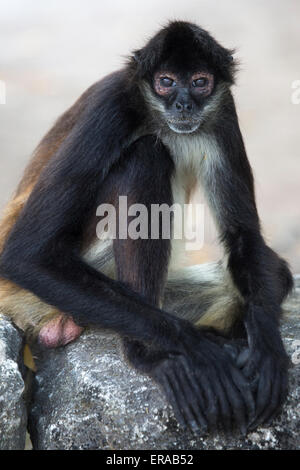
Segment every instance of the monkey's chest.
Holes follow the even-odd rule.
[[[207,152],[207,145],[204,138],[200,138],[198,134],[194,136],[190,135],[175,134],[166,136],[162,140],[170,152],[175,166],[175,170],[172,179],[172,185],[173,199],[174,203],[185,204],[190,200],[191,194],[195,189],[199,185],[203,162],[205,158],[205,152]]]

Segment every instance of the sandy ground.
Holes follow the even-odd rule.
[[[227,47],[235,47],[241,64],[238,85],[234,90],[242,129],[251,162],[255,173],[258,204],[265,235],[271,246],[288,259],[294,271],[300,271],[300,149],[300,104],[292,104],[292,83],[300,78],[300,2],[296,0],[186,0],[182,1],[170,0],[145,2],[130,0],[46,0],[42,2],[31,0],[0,0],[0,79],[6,83],[6,104],[0,104],[1,171],[0,176],[0,209],[4,206],[20,177],[33,149],[52,123],[90,84],[121,65],[129,51],[138,47],[168,19],[184,19],[196,22],[209,30]],[[198,260],[216,256],[214,236],[207,235],[205,250],[193,256]]]

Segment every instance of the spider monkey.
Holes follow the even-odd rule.
[[[83,328],[87,325],[111,329],[121,336],[126,357],[132,366],[151,377],[161,386],[180,424],[193,429],[213,430],[220,426],[227,431],[237,426],[243,433],[271,420],[278,412],[287,394],[288,359],[279,331],[280,305],[292,287],[292,277],[286,262],[267,246],[262,236],[255,200],[253,178],[240,130],[231,88],[234,82],[236,63],[230,50],[224,48],[206,31],[190,22],[174,21],[163,28],[129,58],[124,68],[107,76],[90,87],[71,108],[60,117],[38,146],[13,199],[8,205],[1,226],[1,284],[0,311],[9,317],[31,337],[37,337],[42,344],[51,347],[63,345],[79,336]],[[123,239],[119,236],[105,243],[96,236],[96,208],[102,203],[118,204],[118,196],[125,195],[131,203],[141,203],[150,208],[151,204],[183,204],[197,184],[202,186],[219,231],[221,241],[225,249],[225,261],[175,270],[178,240],[164,239],[160,226],[158,239]]]

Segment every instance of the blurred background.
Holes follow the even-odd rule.
[[[241,65],[237,83],[233,90],[249,158],[255,174],[257,199],[265,237],[270,245],[289,261],[294,272],[300,272],[300,102],[300,92],[292,88],[300,78],[300,0],[152,0],[148,2],[133,0],[48,0],[41,2],[34,0],[0,0],[0,80],[6,84],[6,104],[0,104],[0,142],[1,146],[0,199],[1,210],[11,195],[34,148],[56,118],[90,85],[106,74],[120,67],[131,50],[142,46],[147,39],[169,19],[181,19],[195,22],[211,32],[225,47],[234,48]],[[205,246],[200,252],[191,254],[194,261],[201,261],[217,257],[216,237],[208,222],[206,227]]]

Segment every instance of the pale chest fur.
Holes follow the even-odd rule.
[[[175,171],[172,180],[173,203],[183,205],[189,203],[193,192],[201,188],[202,193],[204,193],[205,180],[208,179],[215,166],[220,164],[220,153],[215,139],[212,135],[204,134],[189,135],[173,134],[161,139],[170,151],[173,160],[175,164]],[[183,239],[172,240],[172,255],[170,265],[171,270],[176,269],[181,266],[185,265],[186,261],[185,257],[186,241],[183,236]],[[184,233],[184,228],[175,226],[173,230]],[[183,223],[189,223],[186,219]]]
[[[220,164],[220,153],[214,135],[201,133],[193,135],[171,134],[161,138],[170,151],[175,165],[175,171],[172,182],[174,202],[182,203],[187,201],[190,191],[196,186],[202,184],[205,178],[214,168],[214,166]]]

